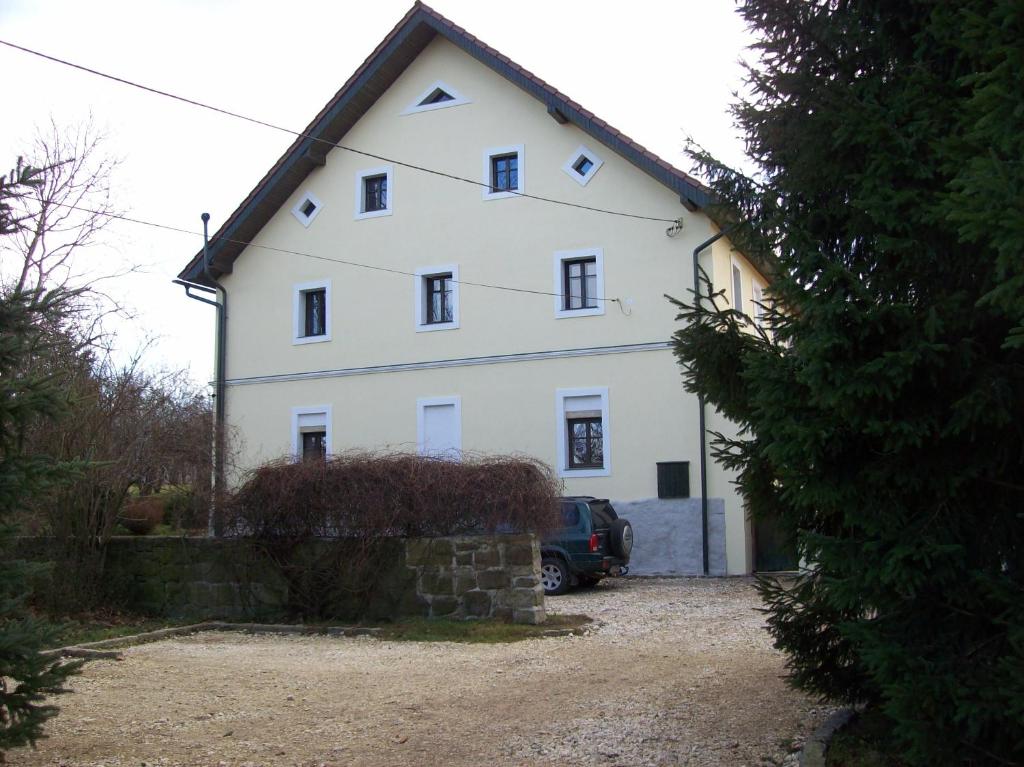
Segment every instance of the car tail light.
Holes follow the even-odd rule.
[[[598,535],[595,533],[591,535],[589,542],[589,550],[591,553],[599,551],[600,546],[600,540]]]

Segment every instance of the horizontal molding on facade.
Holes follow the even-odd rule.
[[[311,380],[444,368],[500,364],[539,360],[581,357],[665,350],[672,347],[669,341],[636,344],[559,350],[441,360],[352,368],[246,377],[226,380],[226,384],[231,386]]]

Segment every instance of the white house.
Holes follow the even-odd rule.
[[[686,394],[668,341],[675,328],[675,310],[663,296],[689,297],[695,247],[721,233],[703,211],[710,198],[702,184],[652,154],[573,101],[421,3],[417,2],[211,238],[207,261],[198,253],[179,275],[184,282],[216,289],[227,310],[221,339],[224,418],[238,438],[243,469],[282,455],[357,448],[526,453],[551,463],[568,493],[608,497],[635,524],[634,572],[699,572],[703,571],[699,416],[697,398]],[[746,573],[756,568],[751,525],[724,469],[707,463],[708,566],[711,573]],[[746,260],[723,236],[700,252],[700,263],[733,302],[753,314],[755,300],[767,286],[766,270]],[[709,408],[708,429],[729,427]]]

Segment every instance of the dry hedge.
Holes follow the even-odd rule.
[[[352,452],[317,460],[297,462],[279,460],[255,469],[229,502],[229,516],[237,533],[257,539],[288,539],[294,541],[337,537],[370,539],[385,537],[422,537],[494,532],[545,532],[557,526],[559,485],[548,466],[530,458],[515,456],[466,456],[459,462],[405,453]]]

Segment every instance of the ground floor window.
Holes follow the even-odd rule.
[[[557,455],[559,475],[563,477],[581,477],[606,476],[611,474],[608,387],[588,387],[571,389],[558,389],[556,395],[556,416],[558,423],[558,434]]]
[[[602,419],[599,417],[567,418],[569,446],[569,468],[603,468],[603,438]]]
[[[330,404],[321,406],[299,407],[292,408],[291,421],[291,453],[295,460],[320,460],[332,453],[332,412]]]
[[[326,456],[326,431],[324,430],[301,432],[302,445],[301,456],[303,460],[323,460]]]

